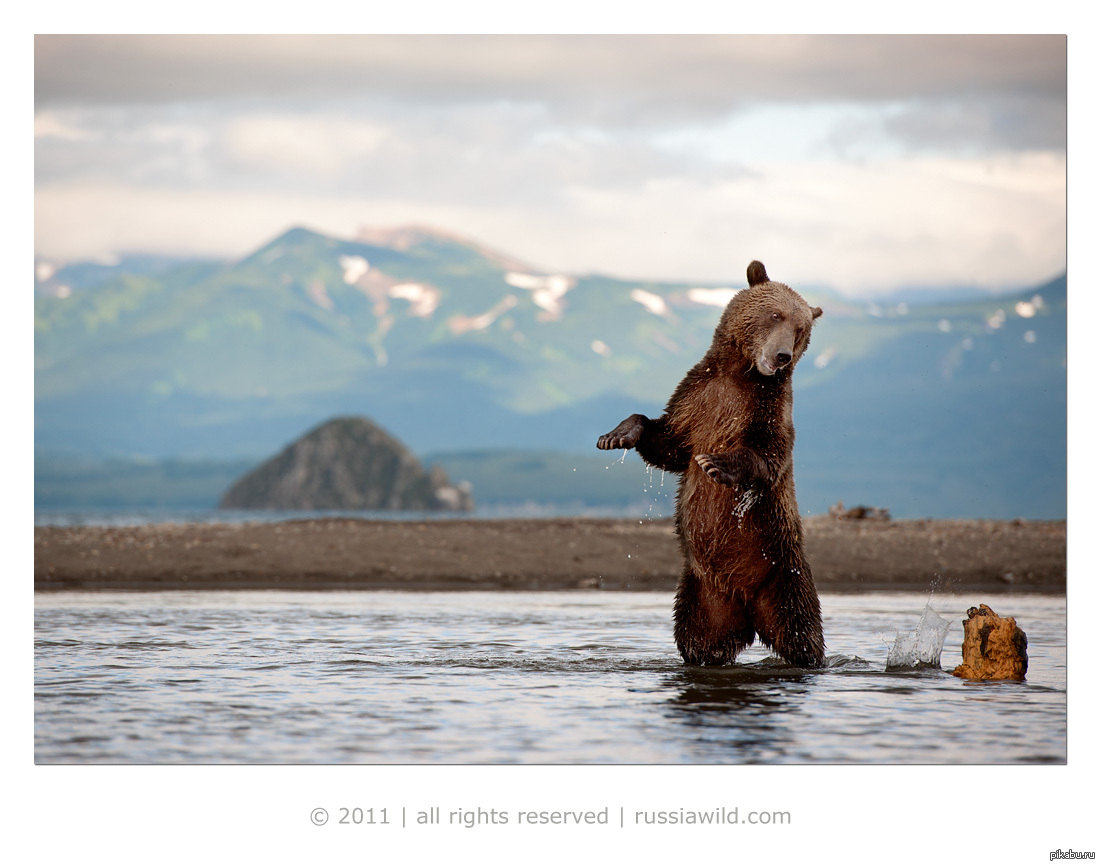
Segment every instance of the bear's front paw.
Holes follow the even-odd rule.
[[[725,455],[699,454],[694,457],[695,461],[714,482],[725,486],[736,487],[738,483],[738,479],[734,473],[734,467]]]
[[[633,449],[641,438],[644,431],[644,416],[634,415],[619,424],[614,430],[598,438],[597,448],[601,450]]]

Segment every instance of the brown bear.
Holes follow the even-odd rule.
[[[682,658],[691,665],[730,664],[756,637],[793,665],[808,667],[824,664],[824,645],[819,600],[806,557],[793,480],[792,371],[808,347],[813,323],[823,313],[786,285],[769,280],[763,264],[754,260],[747,269],[749,288],[738,292],[725,308],[709,350],[679,383],[660,418],[632,415],[596,442],[599,449],[634,448],[646,463],[681,475],[676,500],[676,530],[684,561],[674,606],[675,639]]]

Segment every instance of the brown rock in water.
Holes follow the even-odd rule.
[[[453,485],[438,465],[426,471],[414,455],[399,441],[365,418],[346,417],[332,420],[311,431],[278,454],[237,481],[222,498],[219,507],[244,509],[462,511],[472,510],[473,502],[466,485]]]
[[[1013,617],[1000,618],[986,604],[968,609],[968,619],[964,621],[964,639],[962,647],[963,663],[954,669],[953,674],[963,678],[979,680],[1024,679],[1028,665],[1026,634],[1018,627]]]

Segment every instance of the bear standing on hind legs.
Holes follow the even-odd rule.
[[[795,497],[792,462],[793,440],[791,372],[809,345],[812,324],[823,313],[787,286],[770,280],[762,263],[754,260],[747,269],[749,288],[736,294],[724,311],[707,354],[684,376],[659,419],[633,414],[596,442],[599,449],[634,448],[648,464],[681,474],[676,503],[676,529],[684,561],[674,607],[675,637],[681,655],[688,664],[719,665],[731,663],[756,637],[793,665],[810,667],[824,664],[824,645],[819,600],[804,550],[802,528]]]

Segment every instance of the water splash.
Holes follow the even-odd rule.
[[[661,469],[659,484],[655,478],[653,465],[646,464],[646,476],[647,480],[643,482],[642,491],[648,502],[646,519],[663,518],[665,515],[665,508],[668,504],[667,494],[663,491],[665,471]]]
[[[731,513],[738,518],[738,524],[740,525],[742,519],[757,501],[759,495],[754,489],[750,488],[744,491],[737,505]]]
[[[929,601],[923,611],[916,630],[906,633],[897,632],[895,641],[888,655],[886,671],[896,670],[928,668],[939,668],[942,649],[950,623],[938,615],[932,608]]]

